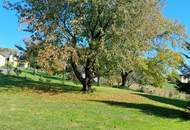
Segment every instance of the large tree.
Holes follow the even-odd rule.
[[[100,70],[108,70],[108,67],[102,63],[108,63],[106,64],[114,63],[113,59],[116,58],[115,62],[122,68],[124,73],[126,73],[126,69],[131,70],[130,66],[140,63],[139,57],[142,57],[143,51],[148,49],[151,42],[157,36],[163,37],[169,34],[175,35],[174,33],[170,33],[171,28],[167,31],[162,29],[167,27],[158,25],[165,19],[162,19],[160,9],[160,0],[83,0],[22,0],[24,1],[13,4],[6,2],[5,7],[16,10],[18,15],[19,21],[22,26],[23,23],[24,31],[32,32],[33,48],[37,47],[37,61],[40,67],[52,72],[59,68],[64,69],[67,64],[70,64],[77,78],[83,86],[83,91],[89,91],[94,78]],[[32,51],[26,50],[26,54]],[[130,63],[134,60],[133,64]]]
[[[41,50],[38,56],[41,63],[41,67],[47,68],[52,68],[55,62],[58,63],[65,63],[64,60],[68,60],[71,65],[76,76],[83,86],[83,91],[89,91],[91,88],[91,84],[95,75],[96,68],[95,64],[105,48],[110,46],[112,42],[111,39],[114,34],[114,28],[118,28],[116,27],[124,22],[120,16],[126,10],[121,6],[128,4],[130,5],[130,1],[112,0],[87,0],[89,1],[81,0],[43,0],[39,1],[33,0],[25,0],[22,2],[13,4],[5,3],[5,6],[9,8],[16,9],[17,11],[20,23],[23,23],[27,26],[24,31],[28,31],[32,33],[32,39],[40,41],[39,46]],[[67,59],[64,55],[68,55]],[[63,62],[59,61],[63,58]]]
[[[132,73],[140,74],[136,77],[140,77],[151,74],[148,72],[155,72],[160,73],[160,77],[166,77],[165,75],[171,71],[164,72],[163,74],[163,70],[169,70],[167,69],[173,70],[177,68],[182,62],[182,58],[179,53],[173,51],[170,46],[171,42],[175,47],[177,43],[179,45],[184,42],[184,38],[186,38],[185,30],[184,27],[176,22],[169,19],[163,16],[162,12],[163,6],[160,1],[149,1],[148,3],[140,1],[132,1],[135,3],[134,6],[133,11],[129,12],[130,14],[126,13],[122,16],[127,21],[122,24],[120,28],[117,28],[119,35],[114,39],[116,44],[113,44],[113,48],[109,54],[111,58],[106,59],[112,59],[112,67],[106,67],[110,69],[109,70],[114,68],[115,73],[120,73],[122,81],[121,86],[127,86],[127,79],[130,78]],[[152,60],[158,59],[161,55],[165,55],[165,58],[160,58],[159,64],[163,63],[162,66],[155,69],[155,64],[150,67]],[[156,76],[153,76],[152,81],[157,81]],[[107,62],[104,59],[103,62]],[[132,17],[127,17],[130,15]],[[147,67],[148,71],[145,69]]]

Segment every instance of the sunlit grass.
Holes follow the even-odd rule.
[[[57,79],[51,79],[51,83],[49,83],[38,81],[39,76],[34,76],[31,74],[27,74],[28,79],[27,80],[23,78],[26,73],[20,77],[0,75],[0,129],[5,130],[190,130],[190,122],[184,108],[188,102],[186,101],[171,99],[138,93],[131,91],[105,87],[96,87],[95,92],[94,93],[84,94],[80,91],[81,87],[77,83],[77,85],[72,82],[64,81]],[[46,87],[48,87],[47,91],[42,90]]]

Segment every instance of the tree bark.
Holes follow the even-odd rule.
[[[71,65],[75,74],[77,78],[80,82],[82,85],[83,86],[82,91],[86,93],[87,92],[91,91],[91,86],[93,79],[93,72],[91,71],[92,69],[90,65],[90,60],[87,60],[87,62],[85,68],[85,77],[82,76],[83,73],[79,71],[75,62],[71,59]]]
[[[96,57],[88,57],[85,64],[84,71],[85,71],[84,73],[79,71],[78,68],[78,67],[74,60],[72,56],[71,57],[71,65],[75,74],[77,78],[83,86],[82,91],[86,93],[87,92],[91,91],[91,86],[93,81],[94,73],[94,64],[96,59],[94,58]],[[73,46],[75,49],[76,45],[76,37],[74,37],[72,43],[73,41]],[[93,49],[93,44],[90,44],[89,49]],[[85,77],[81,76],[84,74],[85,74]],[[94,38],[92,38],[91,41],[93,41],[92,39]]]
[[[126,85],[127,77],[125,72],[122,72],[121,75],[122,82],[121,85],[123,87]]]
[[[127,79],[130,73],[132,73],[132,70],[128,72],[125,71],[126,72],[122,71],[124,72],[121,72],[121,77],[122,81],[121,86],[123,87],[127,85]]]
[[[93,81],[93,70],[92,66],[93,66],[91,62],[93,62],[88,58],[86,62],[85,71],[85,77],[83,85],[83,91],[85,92],[89,92],[91,89],[91,85]]]
[[[101,76],[97,75],[97,85],[100,86],[100,77]]]
[[[71,57],[71,65],[75,75],[80,82],[82,83],[84,79],[82,76],[82,74],[78,69],[77,65],[76,64]]]
[[[87,92],[91,91],[91,81],[89,79],[85,79],[83,83],[82,82],[83,87],[82,90],[83,92]]]

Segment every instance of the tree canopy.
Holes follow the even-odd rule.
[[[17,12],[20,24],[24,26],[23,30],[33,33],[31,37],[33,43],[31,45],[32,49],[26,49],[26,53],[30,55],[31,54],[36,57],[35,60],[42,68],[51,73],[58,70],[65,69],[67,65],[71,66],[76,76],[83,86],[83,91],[89,91],[94,78],[99,74],[103,74],[112,72],[117,73],[122,72],[143,70],[143,72],[150,71],[146,74],[150,74],[155,70],[155,65],[160,67],[158,74],[159,76],[165,69],[159,66],[161,64],[170,68],[181,62],[180,57],[176,53],[172,52],[168,49],[164,49],[164,52],[157,48],[170,41],[182,42],[185,36],[183,27],[175,22],[169,20],[162,15],[162,4],[160,0],[80,0],[42,0],[38,1],[34,0],[24,0],[24,1],[13,4],[6,2],[5,7],[18,11]],[[149,59],[145,54],[145,52],[152,52],[155,51],[156,56]],[[171,55],[176,57],[171,60]],[[30,50],[35,50],[34,53]],[[175,63],[173,60],[176,58]],[[167,53],[167,55],[162,55]]]

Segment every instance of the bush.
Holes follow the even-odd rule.
[[[22,72],[22,70],[17,68],[15,68],[14,71],[17,76],[19,76]]]
[[[44,80],[42,76],[40,76],[39,79],[39,81],[44,82]]]
[[[185,93],[179,92],[178,90],[174,89],[158,88],[156,88],[152,86],[148,86],[136,85],[137,84],[133,85],[130,87],[130,89],[141,92],[149,94],[153,94],[159,96],[167,97],[170,98],[174,98],[186,100],[190,100],[190,95]]]
[[[47,84],[48,83],[51,83],[51,80],[50,79],[46,79]]]
[[[185,83],[187,84],[180,82],[182,81],[177,80],[176,85],[178,86],[176,87],[179,91],[184,92],[190,94],[190,83]]]

